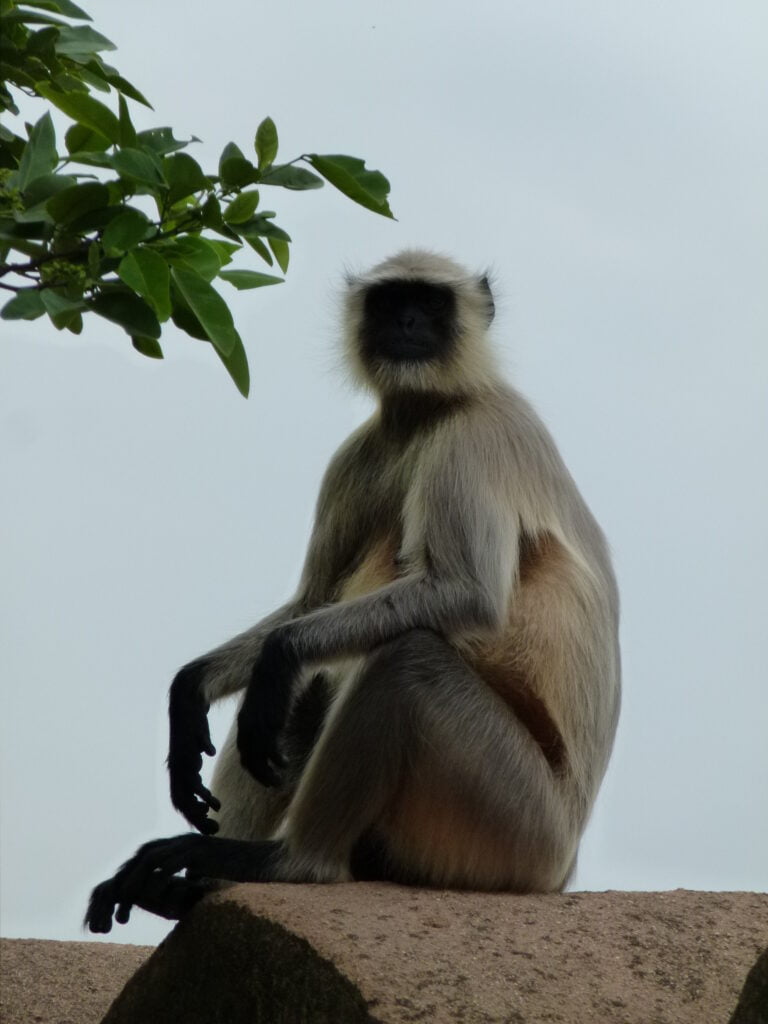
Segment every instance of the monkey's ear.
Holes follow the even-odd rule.
[[[350,288],[354,286],[357,282],[357,278],[355,274],[348,270],[344,271],[344,280],[346,285]]]
[[[485,293],[487,300],[487,311],[488,321],[489,325],[493,321],[495,314],[495,306],[488,273],[486,274],[478,281],[481,290]]]

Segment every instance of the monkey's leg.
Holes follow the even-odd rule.
[[[93,890],[83,922],[93,933],[107,933],[111,930],[113,914],[118,923],[127,923],[134,902],[143,909],[170,920],[177,920],[186,913],[204,896],[220,887],[219,881],[170,877],[155,874],[146,880],[139,899],[129,902],[122,898],[117,873],[114,878],[102,883]]]
[[[218,836],[235,839],[264,840],[272,835],[283,816],[324,723],[330,702],[331,686],[327,673],[315,673],[295,700],[281,742],[286,764],[280,787],[264,787],[242,766],[237,745],[237,725],[235,721],[216,761],[211,787],[221,800],[221,808],[213,815],[219,826]]]
[[[545,890],[559,889],[574,856],[576,839],[561,784],[532,736],[510,710],[467,665],[445,639],[429,630],[413,630],[378,648],[339,695],[277,835],[283,844],[272,870],[275,879],[329,881],[350,878],[350,858],[356,843],[369,831],[384,838],[392,863],[391,877],[455,886]]]
[[[351,878],[350,859],[355,845],[371,830],[383,837],[391,856],[393,877],[435,885],[548,892],[561,888],[576,851],[579,830],[573,802],[530,733],[441,636],[426,630],[413,630],[378,648],[343,687],[312,754],[276,839],[258,842],[190,834],[146,844],[109,880],[94,891],[98,898],[87,922],[106,928],[114,914],[123,922],[134,904],[158,911],[158,895],[166,885],[175,901],[184,887],[199,878],[238,881],[336,881]],[[173,878],[186,868],[192,879]]]
[[[207,893],[224,886],[224,881],[254,881],[270,879],[282,845],[275,841],[266,841],[283,814],[324,722],[330,698],[330,683],[324,674],[315,674],[294,703],[283,740],[287,765],[282,789],[266,788],[257,783],[241,766],[233,732],[221,752],[213,785],[223,793],[224,805],[218,816],[223,838],[189,835],[147,843],[111,878],[93,889],[84,923],[94,932],[111,931],[113,915],[119,923],[127,923],[133,905],[170,919],[180,918]],[[176,873],[185,869],[188,877],[178,877]]]

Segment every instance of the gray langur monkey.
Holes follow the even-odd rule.
[[[433,253],[409,249],[347,283],[344,331],[347,358],[358,380],[378,397],[378,409],[334,455],[322,485],[306,562],[296,596],[264,620],[181,670],[171,686],[169,770],[172,802],[200,833],[147,843],[112,877],[94,890],[85,920],[92,931],[109,931],[113,917],[125,923],[133,905],[178,918],[206,892],[226,881],[330,881],[384,879],[419,885],[536,892],[561,891],[573,870],[578,845],[611,754],[620,703],[617,590],[604,537],[580,495],[545,427],[525,400],[498,376],[487,334],[495,310],[488,281]],[[214,754],[206,721],[210,703],[244,689],[239,715],[217,763],[210,791],[201,782],[202,754]]]

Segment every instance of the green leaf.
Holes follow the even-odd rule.
[[[222,152],[219,162],[219,175],[225,188],[240,188],[256,180],[258,176],[256,168],[244,156],[241,150],[233,143],[228,143]]]
[[[277,239],[287,242],[291,241],[290,236],[282,229],[272,222],[265,212],[238,226],[238,233],[248,240],[255,235],[272,239]]]
[[[51,82],[53,86],[63,93],[74,93],[87,94],[89,90],[88,87],[80,77],[78,67],[78,73],[73,75],[63,71],[51,76]]]
[[[87,308],[85,303],[81,300],[73,301],[59,294],[51,289],[43,289],[41,293],[43,304],[53,325],[59,330],[75,328],[74,333],[79,333],[82,328],[80,311]]]
[[[235,159],[245,160],[246,159],[243,153],[240,149],[234,142],[230,142],[223,148],[219,161],[219,173],[221,174],[222,165],[226,160]]]
[[[186,153],[176,153],[163,159],[162,166],[165,179],[170,187],[169,194],[169,200],[172,204],[199,191],[206,190],[211,187],[211,183],[202,170],[199,163]]]
[[[242,395],[247,398],[249,393],[250,382],[247,358],[242,341],[238,335],[231,351],[227,355],[216,348],[218,355]]]
[[[88,182],[64,189],[53,196],[46,202],[46,208],[56,223],[67,224],[88,213],[106,207],[109,202],[109,190],[106,185],[96,182]]]
[[[23,191],[37,178],[51,173],[57,165],[58,159],[54,126],[50,115],[47,111],[37,122],[31,130],[30,137],[25,147],[19,167],[17,185],[19,189]]]
[[[162,349],[158,341],[152,338],[139,336],[133,336],[131,339],[133,346],[138,352],[150,358],[157,359],[163,359],[164,357]]]
[[[278,151],[278,136],[276,127],[271,117],[266,117],[259,126],[256,133],[254,144],[258,159],[258,167],[260,171],[273,163]]]
[[[137,245],[146,238],[152,226],[148,218],[139,210],[128,206],[124,212],[119,214],[111,220],[105,229],[102,238],[103,247],[108,254],[127,251]]]
[[[159,254],[146,247],[141,247],[126,254],[117,268],[117,273],[124,283],[150,303],[161,322],[166,321],[171,314],[170,277],[167,263]]]
[[[389,181],[381,172],[366,169],[363,159],[341,155],[330,155],[308,154],[303,157],[328,181],[349,198],[368,209],[390,218],[394,219],[387,201],[390,189]]]
[[[62,326],[74,334],[78,335],[82,333],[83,325],[82,314],[78,312],[72,315],[72,317],[65,323]]]
[[[221,259],[213,243],[198,236],[191,235],[175,239],[164,244],[164,250],[170,263],[183,269],[190,270],[198,274],[207,281],[211,281],[219,272],[221,265]]]
[[[87,55],[102,50],[115,50],[116,46],[108,39],[88,26],[70,26],[66,25],[60,29],[59,38],[56,49],[58,54],[62,55],[73,56]]]
[[[40,59],[44,65],[49,65],[55,62],[56,58],[55,51],[55,44],[59,35],[58,26],[50,25],[31,34],[28,39],[26,49],[28,58],[30,62],[36,58]]]
[[[51,317],[62,314],[75,312],[86,308],[85,303],[82,299],[72,300],[50,288],[43,288],[40,293],[44,307]]]
[[[266,245],[258,235],[255,234],[249,237],[245,236],[247,242],[262,259],[270,266],[272,266],[274,261],[271,253]]]
[[[137,139],[136,132],[131,120],[127,104],[122,94],[118,95],[119,113],[119,120],[121,132],[121,137],[120,142],[122,147],[135,147]]]
[[[118,119],[106,106],[86,93],[62,92],[45,82],[35,83],[35,90],[41,96],[47,99],[73,120],[85,125],[107,137],[112,143],[119,143],[121,131]]]
[[[214,249],[219,259],[220,266],[225,266],[232,262],[232,257],[233,253],[238,252],[243,246],[232,242],[225,242],[218,239],[205,238],[206,243]]]
[[[47,174],[35,179],[26,190],[25,197],[30,207],[45,200],[64,189],[77,185],[77,180],[73,176],[60,174]]]
[[[271,168],[261,175],[260,183],[282,187],[293,190],[309,190],[323,187],[323,179],[306,169],[292,165],[279,165]]]
[[[279,238],[268,238],[268,244],[273,253],[278,264],[284,274],[287,273],[290,256],[289,243]]]
[[[84,165],[102,168],[111,169],[111,155],[104,151],[81,151],[70,154],[69,158],[71,162]]]
[[[8,26],[14,23],[20,23],[24,26],[33,24],[66,25],[61,19],[44,14],[39,14],[16,7],[8,13],[3,15],[3,19]]]
[[[94,280],[99,278],[101,273],[101,251],[99,243],[95,241],[89,245],[87,255],[88,271],[90,275]]]
[[[111,144],[110,140],[104,135],[83,124],[75,123],[65,133],[65,142],[67,150],[70,155],[85,151],[102,151],[107,149]]]
[[[39,290],[34,287],[20,291],[4,305],[0,313],[0,318],[7,320],[34,320],[45,314],[46,310]]]
[[[153,109],[149,102],[137,88],[111,68],[106,68],[107,74],[106,73],[107,80],[118,92],[140,103],[150,109]]]
[[[0,226],[0,250],[7,251],[11,249],[36,259],[45,254],[46,250],[37,239],[45,239],[51,233],[47,224],[27,225],[18,226],[7,220]]]
[[[123,207],[119,205],[109,205],[104,207],[87,210],[77,217],[66,223],[66,231],[75,236],[86,234],[94,231],[99,232],[105,230],[108,224],[123,212]]]
[[[243,290],[283,283],[283,278],[272,275],[246,270],[234,270],[230,271],[221,271],[219,277],[231,284],[239,290]]]
[[[172,279],[186,302],[205,330],[208,337],[222,355],[232,354],[238,344],[242,347],[242,343],[233,321],[231,313],[226,303],[210,284],[194,272],[174,267],[171,271]]]
[[[186,303],[178,289],[173,285],[171,289],[172,307],[171,319],[174,325],[192,337],[210,344],[208,336],[202,325]]]
[[[29,225],[33,230],[35,225],[51,225],[54,223],[52,218],[48,212],[45,199],[39,203],[31,204],[26,209],[15,209],[12,211],[13,219],[17,224],[24,225]],[[45,237],[48,237],[49,231],[44,231]]]
[[[157,155],[150,151],[129,147],[122,147],[111,155],[110,160],[111,166],[123,177],[131,178],[139,182],[145,183],[155,188],[164,183],[161,165]]]
[[[160,325],[154,312],[144,300],[128,289],[111,289],[101,293],[89,302],[90,308],[99,315],[123,327],[129,335],[159,339],[161,332]]]
[[[102,76],[92,69],[97,67],[95,60],[86,65],[80,65],[78,69],[78,77],[82,83],[105,93],[109,93],[111,87]]]
[[[160,156],[183,149],[192,141],[200,141],[193,136],[188,142],[174,139],[172,127],[160,127],[138,132],[137,139],[140,145],[148,147]]]
[[[244,222],[250,219],[258,206],[259,200],[259,192],[256,190],[238,194],[229,204],[223,214],[223,220],[228,223],[232,224],[236,224]]]
[[[215,195],[211,194],[206,200],[202,208],[202,224],[206,227],[216,229],[222,226],[222,218],[220,204]]]
[[[70,0],[24,0],[25,6],[54,11],[71,18],[88,21],[92,20],[87,13]]]

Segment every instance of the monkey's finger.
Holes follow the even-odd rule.
[[[208,817],[208,813],[209,805],[196,799],[192,799],[183,811],[184,815],[192,826],[200,832],[204,834],[214,834],[218,829],[218,823]]]
[[[133,906],[132,902],[120,902],[114,915],[116,921],[121,924],[127,924],[130,918],[130,914]]]
[[[83,923],[94,933],[108,933],[112,926],[112,917],[115,903],[114,890],[114,880],[110,880],[102,883],[93,890]]]
[[[209,756],[215,755],[215,748],[212,743],[210,733],[210,727],[207,715],[207,708],[199,718],[198,722],[197,737],[200,749]]]
[[[202,799],[206,805],[215,811],[219,811],[221,807],[220,801],[205,787],[201,781],[198,781],[195,790],[196,795],[202,798]]]
[[[218,831],[218,823],[211,819],[207,815],[208,807],[197,800],[182,811],[189,824],[199,832],[206,834],[212,834]]]
[[[205,840],[202,836],[183,835],[176,837],[157,841],[144,845],[126,866],[126,870],[120,881],[120,898],[121,906],[130,903],[141,903],[142,894],[149,889],[156,888],[159,876],[171,876],[188,866],[195,851]]]
[[[203,814],[195,825],[195,826],[200,833],[204,835],[215,835],[219,830],[219,824],[214,820],[209,818]]]

